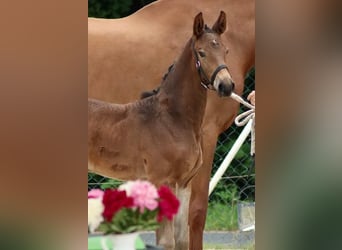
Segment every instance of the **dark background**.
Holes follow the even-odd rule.
[[[128,16],[144,6],[155,1],[151,0],[121,0],[88,0],[88,15],[89,17],[112,18],[116,18]]]

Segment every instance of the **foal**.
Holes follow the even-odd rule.
[[[173,234],[173,224],[165,221],[157,234],[157,242],[167,250],[175,249],[180,250],[188,250],[187,228],[189,196],[188,184],[197,171],[202,162],[201,135],[201,126],[206,106],[207,88],[215,89],[220,96],[228,96],[233,92],[234,84],[224,60],[228,49],[222,44],[220,36],[226,29],[226,14],[222,12],[211,29],[205,26],[201,12],[195,17],[193,27],[193,35],[186,45],[182,53],[166,78],[163,82],[158,93],[148,98],[124,105],[107,103],[102,101],[92,99],[88,99],[88,170],[101,175],[122,180],[147,179],[156,185],[167,184],[175,190],[177,186],[177,195],[181,201],[180,212],[176,220],[174,233],[175,241],[171,238]]]

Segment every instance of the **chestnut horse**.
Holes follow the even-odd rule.
[[[222,42],[220,36],[226,29],[226,14],[222,11],[219,17],[211,29],[205,26],[201,12],[196,16],[193,25],[193,35],[186,45],[181,55],[161,85],[157,94],[145,99],[127,104],[115,104],[93,99],[88,99],[88,167],[89,171],[105,176],[122,180],[147,179],[158,186],[165,184],[169,185],[181,195],[181,214],[176,218],[174,231],[175,241],[173,241],[173,222],[164,222],[163,226],[157,235],[158,243],[168,250],[188,250],[188,241],[184,236],[187,226],[187,219],[183,216],[188,214],[190,192],[185,189],[202,164],[201,132],[207,97],[206,91],[209,87],[217,91],[220,96],[230,96],[235,87],[225,63],[225,57],[228,51]]]
[[[202,11],[206,18],[207,22],[214,22],[218,12],[222,9],[227,13],[229,30],[222,35],[222,40],[230,49],[226,63],[235,82],[235,92],[241,96],[243,89],[245,75],[254,64],[255,46],[255,0],[160,0],[149,5],[127,17],[118,19],[108,19],[88,18],[88,89],[89,97],[111,102],[124,103],[136,100],[144,90],[155,89],[160,83],[161,79],[169,65],[173,63],[174,59],[181,51],[182,47],[191,33],[188,27],[193,23],[193,18],[198,12]],[[203,130],[202,139],[203,163],[197,174],[192,181],[193,188],[191,192],[189,225],[190,233],[190,250],[201,250],[208,202],[208,191],[213,159],[218,136],[231,125],[237,113],[239,104],[229,98],[223,100],[218,98],[212,91],[208,91],[207,105],[202,126]],[[173,35],[177,31],[177,36]]]

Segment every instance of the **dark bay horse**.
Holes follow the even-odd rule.
[[[217,19],[217,14],[221,9],[226,11],[229,29],[222,36],[223,43],[230,49],[226,63],[235,82],[235,90],[236,94],[242,94],[246,73],[254,65],[255,45],[255,0],[160,0],[147,6],[130,16],[118,19],[105,19],[89,18],[88,23],[88,92],[90,97],[110,102],[125,103],[138,99],[143,91],[150,90],[159,86],[162,77],[168,67],[180,53],[186,41],[191,35],[191,30],[187,28],[192,24],[193,18],[198,12],[202,11],[208,23],[212,23]],[[202,139],[203,163],[201,167],[191,183],[193,187],[191,194],[189,223],[190,235],[190,250],[201,250],[208,202],[208,188],[216,144],[218,136],[232,124],[237,113],[239,104],[229,98],[221,99],[211,91],[207,91],[208,100],[202,125],[203,130]]]
[[[168,75],[162,83],[157,94],[145,99],[126,104],[115,104],[93,99],[88,99],[88,167],[89,171],[105,176],[122,180],[147,179],[158,186],[166,184],[177,190],[177,195],[181,201],[181,210],[174,223],[166,221],[157,234],[158,244],[162,245],[167,250],[188,250],[187,232],[188,222],[187,218],[190,195],[190,187],[189,183],[202,164],[202,149],[201,145],[202,123],[206,106],[208,88],[216,90],[220,96],[230,96],[234,88],[234,84],[225,62],[225,58],[228,51],[222,41],[220,36],[226,29],[226,14],[222,11],[211,29],[205,26],[201,12],[195,17],[193,27],[193,34]]]

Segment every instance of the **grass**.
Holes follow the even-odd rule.
[[[238,229],[237,207],[234,203],[234,205],[223,204],[219,203],[209,203],[207,217],[206,221],[205,230],[210,231],[218,230],[227,231],[233,231]]]

